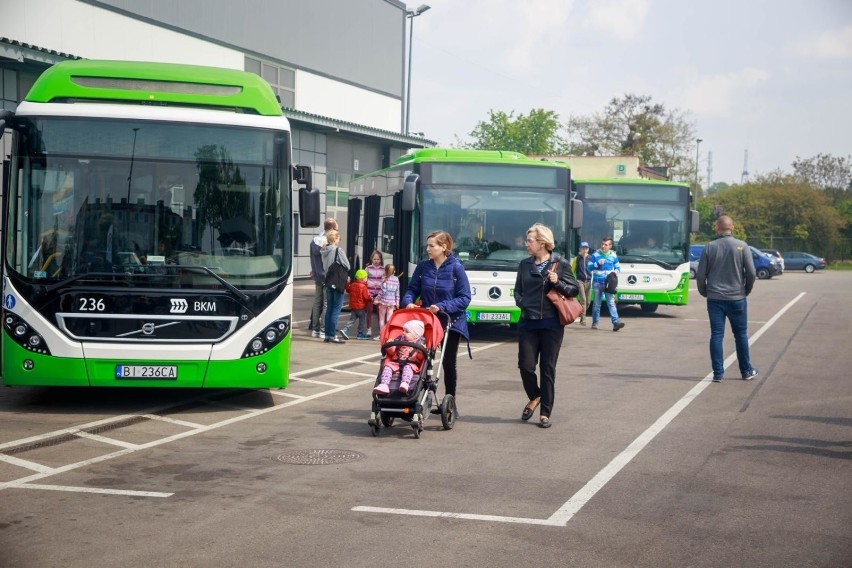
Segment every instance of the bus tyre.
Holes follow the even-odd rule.
[[[658,305],[659,304],[647,303],[642,303],[644,304],[640,304],[641,310],[644,313],[653,313],[657,311]]]

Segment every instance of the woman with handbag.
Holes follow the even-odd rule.
[[[554,402],[556,366],[565,330],[555,307],[546,294],[552,289],[569,298],[577,297],[580,288],[573,276],[569,261],[552,253],[555,245],[552,230],[541,224],[534,224],[526,233],[525,247],[531,256],[520,262],[514,289],[515,302],[521,310],[521,317],[518,325],[519,335],[519,355],[518,364],[524,389],[529,401],[523,409],[521,420],[528,421],[540,406],[540,427],[549,428],[552,424],[550,418]],[[540,382],[536,375],[536,364],[540,371]]]
[[[347,274],[350,266],[344,252],[340,250],[339,244],[340,236],[337,230],[326,231],[327,244],[321,250],[322,261],[326,276],[325,284],[326,292],[325,342],[340,344],[346,343],[337,337],[337,320],[342,308],[345,286],[348,280]]]

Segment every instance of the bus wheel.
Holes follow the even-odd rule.
[[[640,304],[641,310],[644,313],[653,313],[657,311],[658,305],[658,304],[650,304],[642,303],[644,304]]]

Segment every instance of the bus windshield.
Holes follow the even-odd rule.
[[[84,281],[88,275],[108,282],[110,273],[131,277],[139,285],[161,287],[216,287],[224,280],[236,287],[266,287],[290,273],[290,251],[291,220],[282,212],[290,210],[290,188],[278,187],[287,177],[287,136],[285,132],[243,127],[133,120],[21,117],[19,151],[13,164],[19,197],[10,201],[9,262],[13,269],[30,280],[53,285],[67,280]],[[189,265],[213,271],[182,269]]]
[[[550,190],[501,187],[497,188],[462,186],[431,186],[425,185],[422,194],[422,217],[423,237],[421,242],[425,244],[425,235],[436,229],[446,230],[453,236],[455,253],[468,270],[514,270],[520,260],[528,256],[524,244],[526,230],[535,223],[542,223],[553,229],[557,252],[564,253],[567,249],[566,242],[565,211],[567,198],[564,190]],[[421,252],[421,257],[425,259],[425,246]]]

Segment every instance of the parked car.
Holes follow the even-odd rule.
[[[792,270],[804,270],[809,273],[825,268],[827,264],[824,258],[818,257],[809,253],[803,252],[783,252],[783,257],[785,261],[786,268]]]
[[[770,255],[767,254],[752,246],[750,246],[754,265],[758,279],[770,279],[774,276],[782,274],[780,262]]]
[[[786,268],[784,259],[782,255],[778,250],[772,249],[760,249],[765,253],[776,258],[780,264],[781,269],[782,273]]]
[[[690,279],[695,279],[699,260],[705,246],[706,245],[701,244],[699,245],[690,245],[690,252],[689,256],[690,260]]]

